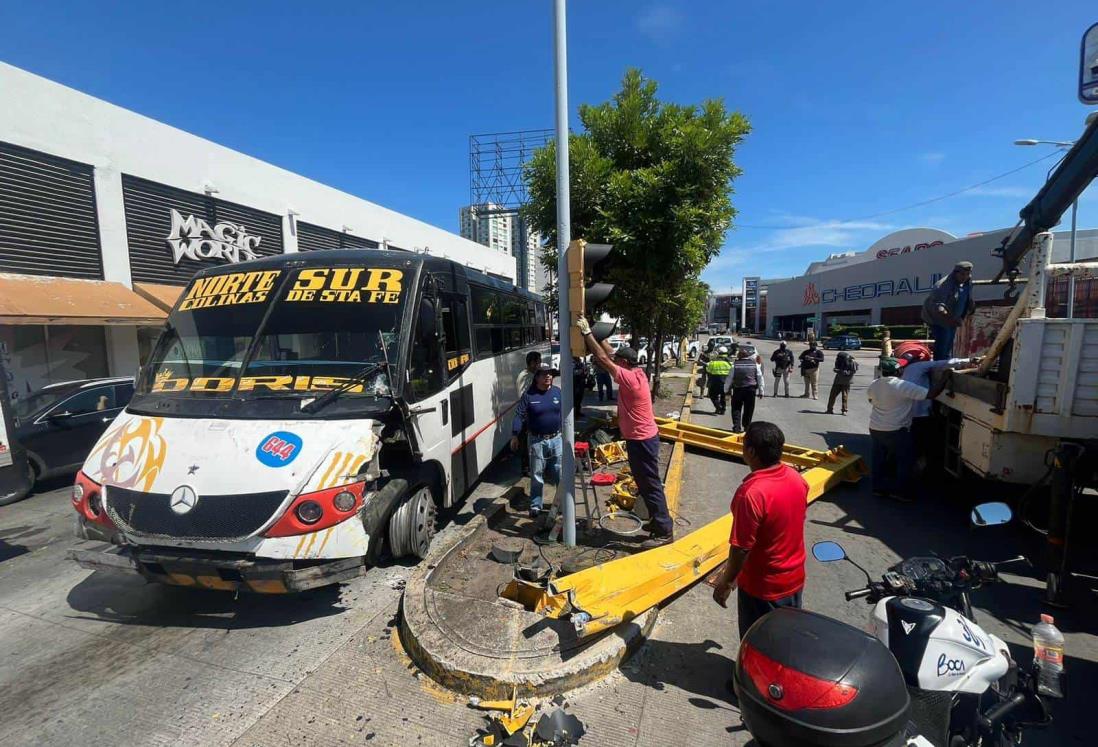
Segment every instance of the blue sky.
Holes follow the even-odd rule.
[[[735,184],[736,227],[704,277],[717,289],[726,289],[746,274],[770,277],[799,274],[809,262],[836,251],[862,249],[893,229],[928,225],[960,234],[1012,225],[1054,158],[973,191],[923,207],[877,216],[1004,173],[1049,152],[1047,147],[1013,147],[1014,138],[1072,139],[1080,133],[1087,111],[1075,96],[1080,36],[1098,17],[1094,0],[1061,0],[1040,5],[1012,1],[871,3],[573,0],[568,11],[572,117],[579,102],[601,102],[614,92],[626,67],[637,66],[661,84],[661,96],[684,104],[718,96],[750,118],[755,129],[736,156],[745,173]],[[551,0],[370,2],[17,3],[0,2],[0,59],[455,232],[458,206],[468,201],[468,134],[553,126]],[[1080,204],[1080,227],[1098,227],[1098,190],[1091,188]]]

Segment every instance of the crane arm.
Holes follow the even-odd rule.
[[[996,280],[1013,273],[1031,246],[1036,235],[1055,226],[1065,212],[1098,174],[1098,117],[1095,117],[1053,172],[1038,193],[1020,212],[1020,227],[1007,237],[997,252],[1002,260],[1002,266]]]

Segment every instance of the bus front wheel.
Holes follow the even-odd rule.
[[[437,509],[429,486],[421,485],[403,499],[394,511],[390,520],[388,533],[390,551],[394,559],[412,555],[421,559],[427,556],[435,530]]]

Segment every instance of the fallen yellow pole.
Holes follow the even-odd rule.
[[[736,434],[728,431],[665,418],[655,418],[661,438],[712,451],[729,456],[742,457],[743,441],[743,434]],[[827,461],[831,452],[812,449],[787,443],[783,448],[782,462],[798,468],[808,468]]]
[[[506,590],[504,594],[553,619],[570,615],[580,637],[601,632],[634,618],[706,576],[727,558],[732,516],[728,514],[670,544],[610,561],[549,582],[547,590],[526,588],[522,599]],[[842,481],[857,482],[867,471],[862,458],[840,446],[827,452],[787,446],[782,462],[798,461],[792,466],[813,465],[801,472],[809,487],[807,499],[809,504]],[[733,442],[742,450],[742,438],[725,432],[657,418],[663,436],[667,424],[676,424],[676,434],[690,434],[690,438],[722,439],[713,449],[735,455]]]

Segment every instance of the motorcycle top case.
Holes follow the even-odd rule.
[[[878,747],[903,743],[911,701],[900,669],[888,649],[877,638],[842,622],[804,610],[782,608],[765,615],[750,628],[741,644],[733,678],[743,721],[758,743],[777,747]]]

